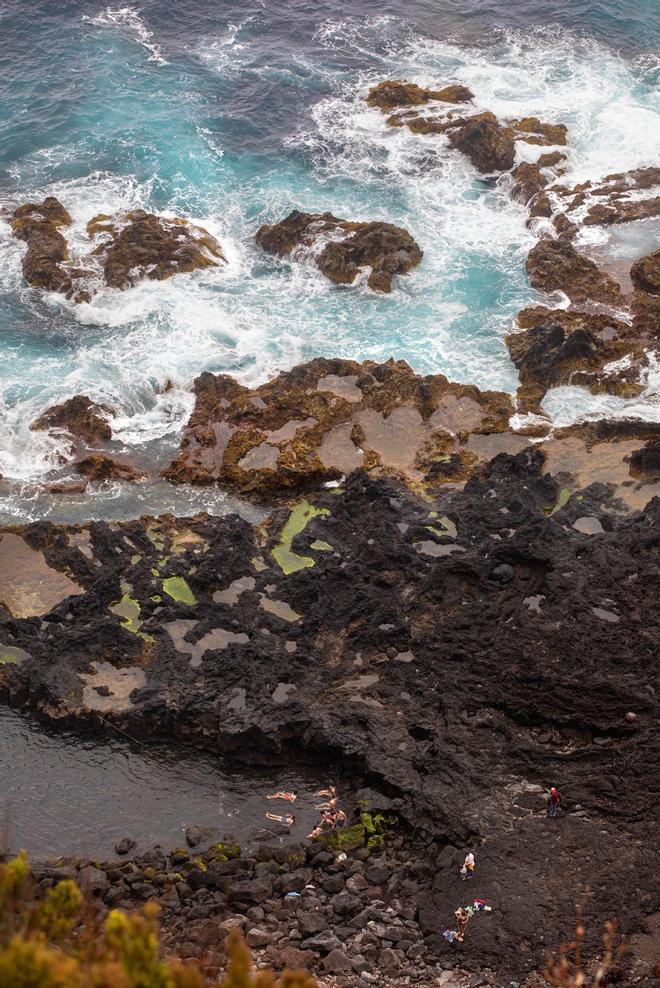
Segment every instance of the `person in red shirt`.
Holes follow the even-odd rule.
[[[552,787],[548,798],[548,814],[551,818],[556,816],[561,803],[561,797],[558,791],[555,787]]]

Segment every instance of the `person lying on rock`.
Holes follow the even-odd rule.
[[[552,817],[556,817],[559,808],[561,804],[561,797],[558,791],[555,787],[552,787],[549,796],[547,797],[548,809],[548,816]]]
[[[292,803],[297,799],[297,793],[294,791],[290,792],[284,791],[278,791],[277,793],[265,796],[269,800],[280,799],[285,800]]]
[[[334,796],[324,803],[316,805],[314,809],[321,810],[326,810],[335,811],[337,804],[337,798],[338,797]]]
[[[315,793],[316,796],[326,797],[331,799],[334,798],[336,799],[337,791],[335,786],[330,786],[326,789],[323,789]]]
[[[465,857],[463,865],[460,870],[461,878],[465,880],[472,878],[474,874],[475,862],[474,854],[472,852],[468,852]]]
[[[292,814],[279,815],[266,812],[265,815],[269,820],[279,823],[289,828],[295,823],[295,816]]]

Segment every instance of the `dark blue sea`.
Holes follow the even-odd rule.
[[[656,0],[450,0],[391,2],[147,0],[129,5],[41,0],[0,0],[0,207],[56,194],[74,216],[73,251],[83,248],[85,223],[95,214],[135,206],[197,220],[219,237],[229,261],[228,266],[122,291],[107,289],[82,306],[26,286],[21,273],[23,246],[12,238],[8,224],[0,222],[0,472],[7,482],[0,494],[0,519],[61,515],[39,486],[66,454],[61,442],[28,427],[46,406],[80,392],[115,407],[114,436],[124,447],[167,460],[192,407],[191,383],[201,370],[226,371],[251,384],[316,355],[406,359],[418,372],[441,372],[456,380],[513,391],[517,380],[503,341],[518,308],[536,300],[524,274],[524,259],[533,241],[524,210],[440,140],[386,127],[383,116],[363,102],[369,85],[392,76],[435,86],[461,81],[475,93],[476,110],[490,109],[503,118],[533,115],[569,126],[568,182],[597,179],[606,173],[660,162],[660,3]],[[407,227],[424,248],[424,262],[387,297],[373,294],[364,283],[335,287],[311,266],[274,260],[258,252],[252,237],[260,224],[280,219],[294,207],[357,219],[384,219]],[[224,494],[151,487],[129,496],[111,485],[67,508],[71,517],[168,508],[226,510]],[[561,387],[548,399],[547,410],[558,423],[586,416],[628,414],[632,403]],[[636,223],[606,247],[625,260],[657,244],[658,226]],[[648,389],[634,404],[635,414],[659,418],[657,368],[652,364]],[[592,248],[606,234],[590,230]]]

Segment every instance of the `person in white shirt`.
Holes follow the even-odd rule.
[[[465,857],[463,865],[460,871],[461,876],[463,880],[466,880],[473,877],[475,866],[475,860],[473,852],[468,852]]]

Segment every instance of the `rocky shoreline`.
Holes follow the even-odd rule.
[[[573,189],[560,185],[567,129],[532,118],[513,122],[455,109],[473,96],[458,86],[427,90],[390,79],[368,93],[368,104],[429,142],[443,134],[485,174],[497,173],[527,210],[538,239],[526,262],[530,281],[549,301],[522,311],[507,344],[521,379],[517,397],[419,375],[405,363],[314,359],[252,390],[225,375],[202,374],[195,383],[195,405],[176,456],[162,474],[171,483],[218,484],[273,507],[263,525],[236,517],[153,518],[72,526],[39,523],[0,529],[0,694],[4,701],[81,732],[118,728],[140,737],[183,738],[252,765],[324,758],[370,795],[369,808],[396,818],[395,831],[369,848],[363,820],[341,834],[335,847],[328,836],[298,847],[142,853],[123,863],[66,862],[40,871],[44,884],[75,867],[106,906],[160,900],[171,945],[185,956],[204,955],[236,923],[268,963],[311,966],[347,984],[391,983],[532,984],[548,950],[571,935],[575,903],[590,888],[589,947],[594,948],[605,920],[615,917],[633,939],[627,977],[651,985],[651,970],[635,947],[657,927],[660,895],[654,881],[660,860],[653,824],[659,801],[648,777],[658,766],[657,596],[660,535],[660,424],[635,421],[590,423],[554,430],[541,405],[550,388],[569,382],[628,398],[641,393],[660,330],[659,251],[634,261],[626,285],[574,247],[581,225],[628,223],[657,215],[658,168],[643,169]],[[423,246],[390,224],[353,224],[328,214],[295,214],[257,234],[264,248],[285,256],[303,247],[332,280],[349,284],[366,263],[379,291],[420,262]],[[111,477],[138,483],[144,470],[112,455],[112,411],[80,395],[44,412],[32,427],[67,434],[81,483]],[[100,217],[106,284],[132,284],[133,246],[153,237],[169,250],[180,235],[156,217],[134,213],[117,226]],[[61,203],[13,213],[31,265],[46,240],[60,282],[64,264]],[[457,869],[468,846],[477,854],[478,871],[468,890],[493,906],[464,944],[449,944],[442,936],[467,892]],[[547,820],[542,793],[556,783],[566,798],[563,817]],[[175,271],[170,262],[146,275],[160,278],[201,265],[186,255]],[[517,142],[539,147],[539,160],[514,165]]]

